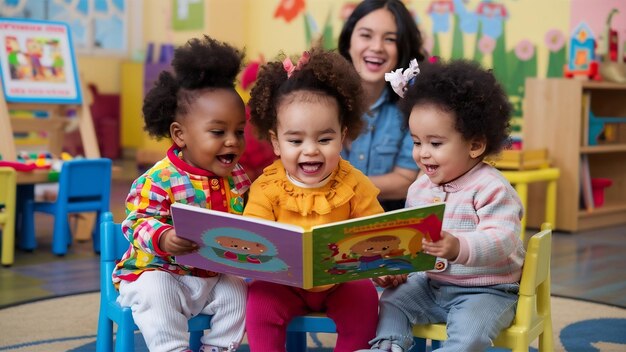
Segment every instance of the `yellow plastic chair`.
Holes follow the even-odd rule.
[[[526,243],[525,233],[526,233],[528,193],[528,184],[536,182],[546,182],[545,199],[544,222],[556,225],[557,182],[560,176],[560,170],[557,168],[541,168],[543,169],[512,171],[502,171],[503,176],[514,186],[522,203],[524,211],[524,215],[521,220],[521,240]]]
[[[529,240],[519,290],[519,299],[514,320],[510,327],[502,331],[498,337],[493,342],[496,347],[507,348],[515,352],[528,351],[530,343],[539,338],[539,351],[550,352],[554,350],[550,297],[550,272],[551,240],[552,232],[550,223],[543,223],[541,232],[534,234]],[[442,324],[417,325],[413,326],[413,333],[416,338],[414,347],[411,351],[425,351],[426,345],[426,339],[432,339],[434,348],[439,342],[447,339],[446,325]]]
[[[2,245],[1,262],[3,266],[8,266],[12,265],[14,261],[15,239],[16,183],[16,173],[14,169],[9,167],[0,167],[0,203],[2,206],[0,210],[0,225],[2,225]]]

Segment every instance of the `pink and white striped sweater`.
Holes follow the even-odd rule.
[[[515,190],[496,168],[481,162],[461,177],[447,184],[439,185],[432,183],[426,175],[419,177],[408,190],[406,205],[407,207],[445,201],[446,207],[442,228],[460,239],[460,252],[455,261],[451,261],[445,270],[437,273],[429,271],[428,276],[432,279],[448,282],[460,286],[485,286],[504,283],[514,283],[520,280],[525,251],[519,235],[523,211],[521,202]]]

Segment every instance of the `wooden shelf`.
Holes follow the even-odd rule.
[[[555,229],[563,231],[573,232],[598,228],[626,223],[626,141],[618,138],[617,143],[586,146],[589,119],[583,105],[598,116],[626,117],[626,84],[607,82],[583,81],[571,79],[550,79],[528,78],[525,86],[523,144],[525,149],[547,148],[554,167],[558,168],[562,174],[557,183],[557,211]],[[582,155],[588,156],[590,174],[591,178],[610,178],[613,182],[612,187],[605,189],[605,204],[601,207],[588,211],[579,209],[581,194],[581,181],[580,172]],[[539,206],[545,202],[545,187],[535,186],[529,189],[527,216],[529,227],[539,227],[543,218],[543,211]]]
[[[608,202],[604,204],[600,207],[596,207],[591,211],[581,210],[578,215],[580,218],[591,217],[601,214],[620,213],[626,211],[626,201],[624,202]]]
[[[65,136],[65,126],[73,122],[77,124],[86,158],[99,158],[100,154],[89,105],[91,96],[84,94],[85,90],[82,84],[79,88],[83,93],[83,102],[79,104],[53,104],[15,103],[6,101],[2,89],[0,89],[0,154],[4,160],[17,161],[17,154],[13,132],[23,132],[44,131],[48,133],[47,142],[42,147],[53,155],[60,156]],[[17,172],[17,183],[21,185],[30,185],[52,182],[49,178],[49,170],[37,170],[30,172]],[[91,229],[95,220],[95,216],[89,215],[77,224],[78,228],[74,235],[76,239],[86,239],[91,238]],[[44,119],[36,118],[16,118],[11,116],[10,110],[43,111],[48,112],[48,117]],[[67,118],[71,109],[76,117]]]
[[[611,145],[607,145],[589,146],[583,146],[579,149],[581,153],[590,154],[602,153],[621,152],[626,152],[626,144],[615,144]]]
[[[43,130],[44,131],[55,131],[63,128],[70,123],[70,119],[64,118],[57,118],[53,119],[45,118],[11,118],[11,124],[14,132],[26,132]]]
[[[626,85],[621,83],[617,83],[604,81],[578,81],[576,82],[580,82],[582,87],[584,88],[591,89],[609,89],[622,90],[626,89]]]

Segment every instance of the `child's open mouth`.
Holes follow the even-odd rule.
[[[322,167],[323,163],[319,162],[312,162],[308,163],[300,163],[299,165],[302,171],[307,174],[313,174],[319,171]]]
[[[236,154],[225,154],[223,155],[217,155],[216,158],[219,161],[224,164],[229,165],[233,163],[236,157]]]
[[[436,165],[424,165],[424,169],[423,171],[427,174],[433,174],[438,168],[438,166]]]

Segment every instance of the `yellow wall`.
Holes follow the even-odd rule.
[[[282,51],[287,55],[298,54],[307,49],[305,41],[305,23],[302,13],[288,23],[282,18],[274,19],[274,11],[280,2],[279,0],[253,0],[247,2],[247,12],[246,41],[248,58],[253,59],[262,53],[267,59],[271,59]],[[356,2],[354,1],[320,0],[306,1],[307,10],[315,20],[321,31],[330,10],[330,18],[333,24],[335,39],[339,35],[342,23],[339,17],[339,11],[346,2]]]
[[[205,25],[203,30],[189,31],[172,31],[170,16],[172,9],[172,1],[168,0],[151,1],[144,0],[138,8],[141,13],[141,22],[136,22],[137,14],[129,13],[129,37],[133,37],[131,31],[138,27],[141,32],[141,42],[129,48],[127,55],[122,57],[105,57],[85,55],[78,55],[78,65],[84,84],[95,83],[102,93],[122,93],[121,120],[121,142],[123,147],[134,149],[162,149],[167,146],[167,141],[157,142],[151,139],[143,130],[143,122],[141,118],[141,108],[143,92],[143,83],[141,79],[143,67],[141,62],[132,62],[131,58],[135,56],[140,58],[144,56],[147,43],[155,43],[154,59],[158,58],[161,44],[170,44],[181,45],[189,39],[206,34],[240,47],[244,47],[245,37],[244,32],[245,4],[248,0],[208,0],[205,5]],[[142,52],[132,52],[138,50]]]
[[[80,73],[82,81],[85,86],[90,83],[95,83],[101,93],[120,93],[120,74],[122,58],[118,57],[102,57],[96,56],[78,55],[77,60],[78,69]]]

